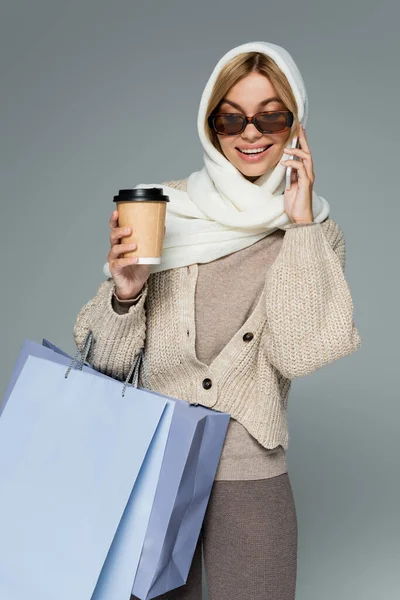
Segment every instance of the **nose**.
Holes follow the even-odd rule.
[[[247,123],[247,125],[241,135],[242,139],[251,139],[255,140],[261,138],[263,134],[259,131],[253,123]]]

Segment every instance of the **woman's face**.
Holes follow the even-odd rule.
[[[242,134],[234,135],[218,135],[219,142],[224,155],[249,181],[254,181],[265,172],[275,167],[281,159],[286,144],[290,136],[290,129],[284,132],[272,134],[263,134],[252,124],[248,124]],[[218,113],[241,113],[248,116],[252,116],[256,113],[271,110],[287,110],[286,106],[279,100],[273,100],[277,95],[274,87],[267,77],[259,73],[253,72],[233,86],[218,107]],[[241,149],[254,149],[264,147],[273,144],[269,149],[250,159],[240,152]]]

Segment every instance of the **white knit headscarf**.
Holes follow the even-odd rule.
[[[252,183],[210,142],[205,130],[205,121],[208,102],[220,70],[234,57],[245,52],[260,52],[272,58],[287,77],[297,102],[299,122],[305,126],[308,114],[308,103],[306,90],[301,74],[289,53],[283,48],[275,44],[263,42],[249,42],[231,49],[219,60],[207,82],[201,97],[197,121],[198,134],[204,150],[204,167],[199,171],[193,172],[188,179],[187,192],[158,183],[138,184],[136,188],[160,187],[169,198],[166,215],[166,233],[164,237],[161,264],[151,265],[151,273],[198,263],[206,263],[249,246],[278,229],[285,229],[291,222],[284,209],[285,166],[279,164]],[[328,202],[313,191],[312,204],[314,222],[320,222],[326,219],[330,210]],[[108,262],[103,267],[104,275],[111,277]],[[291,144],[293,148],[298,138],[294,137]],[[294,158],[290,155],[282,154],[286,158]]]

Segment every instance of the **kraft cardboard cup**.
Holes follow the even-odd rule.
[[[116,204],[118,212],[118,226],[123,227],[131,227],[132,231],[131,235],[121,238],[121,243],[136,243],[138,248],[120,255],[122,257],[138,257],[138,264],[160,264],[162,253],[166,215],[166,202],[170,201],[168,196],[164,195],[162,188],[137,188],[133,189],[122,189],[113,200]]]

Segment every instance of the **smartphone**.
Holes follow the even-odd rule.
[[[286,169],[286,189],[289,190],[291,186],[291,176],[293,167],[289,165]],[[299,148],[300,144],[299,137],[295,136],[292,140],[290,147],[293,148]],[[286,155],[290,157],[288,158],[298,160],[298,157],[297,157],[293,155]]]

